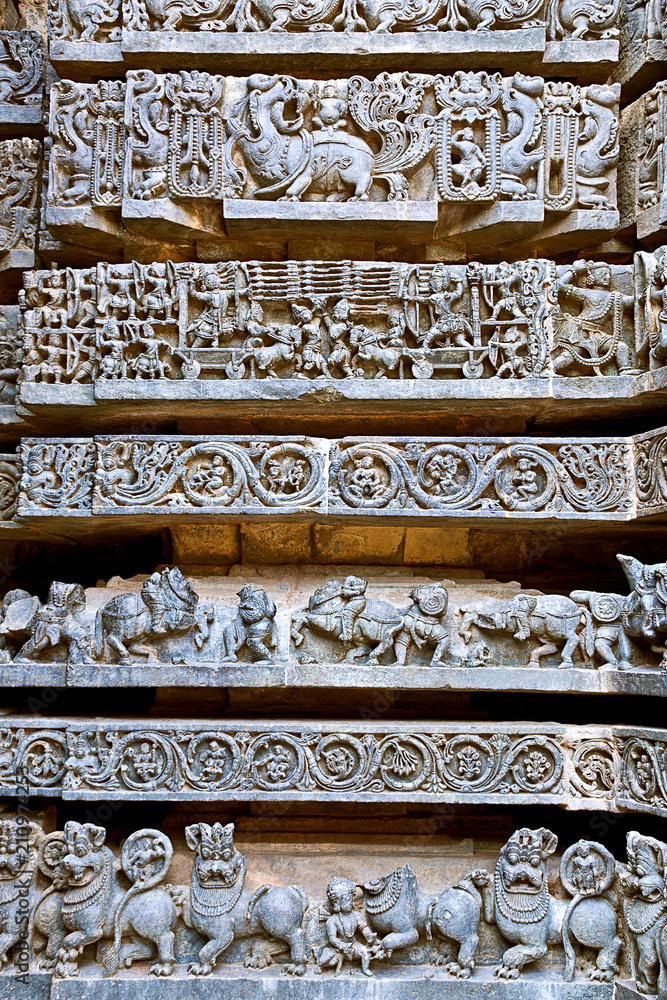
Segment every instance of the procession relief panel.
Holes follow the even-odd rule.
[[[86,674],[113,679],[115,667],[141,666],[157,670],[161,667],[218,668],[220,664],[313,665],[328,669],[335,664],[399,670],[406,666],[465,668],[534,668],[543,667],[630,672],[639,669],[665,670],[665,658],[661,638],[667,631],[666,564],[645,565],[632,556],[618,555],[630,589],[627,594],[577,590],[563,596],[522,589],[517,585],[471,579],[456,582],[415,579],[411,588],[402,575],[393,579],[361,572],[327,579],[325,572],[308,569],[285,580],[254,582],[257,574],[195,579],[186,578],[178,567],[167,567],[146,577],[85,590],[80,584],[53,582],[45,602],[21,588],[8,591],[0,608],[0,658],[4,664],[62,664],[89,668]]]
[[[96,385],[96,392],[116,397],[131,380],[133,394],[145,383],[282,379],[339,382],[347,380],[370,380],[378,394],[389,381],[460,381],[635,376],[664,365],[667,341],[663,254],[639,254],[631,266],[584,260],[566,266],[535,258],[514,263],[451,265],[343,261],[101,264],[91,268],[27,272],[22,296],[23,380],[27,401],[31,385]],[[75,397],[56,389],[40,391],[40,399],[67,402]]]

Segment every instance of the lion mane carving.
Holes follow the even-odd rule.
[[[557,846],[557,836],[544,828],[533,830],[524,827],[515,832],[501,850],[494,874],[494,914],[495,922],[502,936],[515,944],[503,953],[502,963],[494,972],[502,979],[517,979],[523,968],[546,955],[550,944],[563,943],[568,951],[571,947],[569,937],[573,938],[582,946],[597,950],[596,965],[589,978],[611,981],[618,972],[617,961],[622,942],[617,933],[616,910],[609,899],[597,894],[578,896],[571,901],[552,898],[548,888],[546,862]]]

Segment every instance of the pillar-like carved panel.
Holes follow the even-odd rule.
[[[41,144],[32,138],[0,141],[0,272],[18,272],[35,266],[35,241],[38,217],[38,198]]]
[[[0,31],[0,135],[5,136],[41,135],[43,130],[44,68],[44,43],[38,32],[27,30],[15,31]]]
[[[620,5],[620,34],[619,65],[613,77],[621,82],[626,100],[633,100],[665,76],[667,68],[667,17],[664,5],[656,0],[625,0]]]
[[[160,239],[193,241],[197,236],[270,238],[318,235],[324,222],[331,238],[430,240],[437,236],[469,245],[500,245],[522,239],[560,250],[598,242],[617,229],[616,178],[619,86],[578,86],[529,77],[459,71],[445,76],[409,73],[320,81],[256,74],[244,79],[191,71],[162,75],[142,69],[128,73],[127,83],[78,84],[65,80],[52,89],[50,127],[53,142],[46,219],[48,228],[63,239],[87,240],[86,229],[98,229],[111,248],[122,238],[118,208],[128,229]]]

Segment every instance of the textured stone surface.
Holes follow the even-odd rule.
[[[491,265],[402,264],[381,262],[251,262],[101,265],[86,270],[38,271],[26,275],[22,332],[24,349],[21,403],[36,415],[56,415],[55,407],[66,407],[100,423],[110,415],[145,415],[148,404],[156,415],[188,417],[217,413],[255,414],[258,401],[267,415],[323,414],[334,403],[336,415],[373,412],[372,404],[381,399],[384,412],[404,415],[463,406],[478,414],[486,404],[544,420],[551,412],[572,420],[572,414],[612,413],[621,399],[628,410],[661,403],[666,392],[663,254],[639,253],[628,266],[581,260],[559,266],[543,259]]]
[[[131,519],[138,526],[195,523],[211,516],[224,520],[279,519],[298,512],[303,523],[293,525],[290,539],[271,528],[245,525],[242,539],[243,561],[268,561],[253,554],[257,547],[278,547],[273,561],[308,562],[313,554],[307,522],[331,517],[332,525],[318,527],[313,541],[320,561],[365,562],[370,548],[376,550],[376,561],[469,565],[466,533],[445,535],[436,527],[429,534],[410,534],[404,550],[401,530],[374,526],[364,533],[341,532],[335,526],[378,517],[408,526],[446,516],[473,523],[481,519],[544,520],[575,523],[588,520],[630,522],[667,513],[667,490],[661,470],[667,448],[667,433],[660,429],[629,438],[344,438],[334,442],[322,438],[272,437],[103,436],[74,439],[24,438],[19,456],[7,454],[0,469],[5,484],[0,512],[4,522],[40,524],[40,519],[59,519],[59,530],[75,533],[77,522],[87,529],[112,517]],[[234,562],[239,540],[222,535],[220,563]],[[196,553],[191,553],[181,561],[197,563]]]
[[[435,236],[439,202],[443,207],[438,236],[457,243],[480,240],[497,245],[538,234],[544,221],[559,250],[597,243],[617,229],[616,178],[619,85],[561,86],[535,77],[465,72],[439,77],[407,73],[316,82],[276,76],[225,77],[187,71],[164,75],[142,70],[129,72],[126,80],[90,84],[61,81],[51,89],[49,131],[53,143],[45,218],[48,229],[60,239],[88,244],[96,231],[98,244],[114,249],[126,230],[175,242],[223,236],[263,239],[317,238],[323,221],[331,239],[430,241]],[[564,161],[564,187],[555,195],[551,179]],[[180,130],[178,139],[166,140],[166,129]],[[301,109],[297,118],[290,118],[292,101]],[[546,137],[558,130],[559,148]],[[196,119],[197,129],[189,140],[185,134]],[[190,170],[190,157],[196,158],[196,172]],[[296,152],[295,137],[306,154]],[[105,108],[97,126],[97,108]]]

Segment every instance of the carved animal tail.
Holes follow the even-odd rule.
[[[432,924],[433,912],[438,901],[437,897],[431,901],[428,907],[425,925],[425,933],[427,940],[432,940],[433,937],[432,932]]]
[[[594,628],[591,614],[588,608],[581,608],[584,619],[584,628],[579,638],[580,646],[583,652],[589,657],[593,655],[594,651]]]
[[[95,657],[99,659],[103,658],[105,641],[104,632],[104,626],[102,614],[102,609],[98,609],[95,617],[94,636]]]
[[[268,891],[274,887],[268,884],[265,884],[256,890],[251,897],[248,903],[245,916],[246,922],[251,922],[254,914],[255,907],[260,898]]]
[[[571,917],[576,907],[583,898],[581,894],[576,894],[570,902],[564,915],[562,929],[562,937],[563,945],[566,957],[566,963],[563,975],[564,981],[569,982],[573,981],[575,971],[576,955],[570,939],[569,928]]]
[[[121,918],[127,904],[132,897],[143,891],[143,886],[132,885],[123,897],[117,907],[114,919],[114,932],[113,945],[106,953],[103,960],[103,973],[104,977],[112,977],[117,972],[120,961],[121,937],[122,937],[121,926]]]
[[[300,898],[302,902],[304,915],[307,910],[309,906],[309,901],[308,897],[306,893],[301,886],[294,884],[289,888],[292,888]]]

